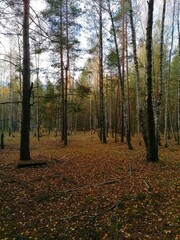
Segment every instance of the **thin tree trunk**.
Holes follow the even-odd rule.
[[[127,107],[128,111],[126,112],[128,112],[127,117],[128,126],[130,137],[131,140],[131,114],[130,109],[131,111],[130,106],[130,96],[129,81],[129,75],[128,60],[128,33],[127,31],[128,23],[126,18],[126,81],[127,85],[126,83],[127,89]]]
[[[100,90],[100,139],[101,143],[105,143],[107,142],[106,138],[105,121],[104,103],[104,97],[103,74],[103,47],[102,30],[102,0],[99,1],[100,5],[99,22],[99,72]]]
[[[169,108],[168,114],[169,116],[169,123],[172,134],[175,140],[176,142],[177,140],[174,129],[173,120],[173,113],[172,115]]]
[[[12,134],[13,126],[13,91],[14,93],[13,88],[13,81],[12,66],[13,59],[12,52],[12,48],[10,51],[10,77],[9,92],[9,113],[8,120],[9,124],[8,122],[9,127],[8,125],[9,136],[13,135]]]
[[[169,86],[171,74],[171,62],[172,54],[174,39],[174,26],[175,14],[176,0],[174,0],[173,13],[172,30],[171,36],[172,36],[171,40],[171,44],[170,48],[169,57],[168,75],[166,79],[165,86],[165,122],[164,137],[164,141],[165,147],[168,147],[167,138],[168,140],[168,116],[169,100]]]
[[[138,137],[139,135],[140,130],[141,130],[146,149],[147,151],[148,145],[148,141],[146,129],[144,121],[144,113],[142,105],[141,86],[139,72],[139,66],[137,54],[136,40],[136,36],[134,24],[133,15],[132,3],[131,0],[130,1],[130,16],[129,14],[130,19],[131,31],[132,36],[133,52],[134,61],[136,74],[136,95],[137,117],[137,121]],[[140,137],[139,139],[139,145],[140,143]]]
[[[39,59],[40,61],[39,56],[38,50],[38,45],[36,46],[35,44],[35,62],[36,70],[37,86],[37,110],[36,121],[37,121],[36,123],[37,127],[36,125],[37,129],[37,136],[39,142],[40,139],[40,110],[39,112],[40,108],[40,104],[39,93]],[[37,46],[37,50],[36,48]]]
[[[115,112],[114,125],[115,140],[115,144],[117,142],[117,138],[118,134],[117,135],[118,131],[118,111],[119,107],[118,103],[120,103],[120,95],[119,82],[118,85],[116,96]]]
[[[124,55],[125,47],[125,29],[124,12],[124,0],[121,0],[122,12],[122,60],[121,58],[122,65],[121,63],[122,71],[122,86],[124,93],[125,91],[125,83],[124,85],[125,81],[125,53]],[[122,103],[122,109],[121,114],[122,112],[121,130],[121,142],[124,142],[124,107]],[[128,126],[128,121],[127,122],[127,128]],[[128,119],[128,117],[126,118]]]
[[[112,81],[113,81],[112,76],[112,70],[110,73],[110,127],[111,135],[112,139],[114,136],[113,121],[113,99],[112,88],[113,90]]]
[[[19,70],[19,102],[23,101],[22,100],[22,62],[21,47],[20,36],[16,36],[18,37],[17,41],[18,39],[18,51],[19,55],[18,57],[19,59],[18,58]],[[21,105],[19,105],[18,108],[18,116],[19,114],[18,121],[19,121],[18,124],[18,130],[20,129],[21,119],[22,119],[21,112],[22,112],[21,109]]]
[[[159,135],[160,127],[160,116],[162,100],[162,90],[163,72],[163,66],[164,46],[163,48],[164,42],[164,24],[165,20],[166,4],[166,0],[164,0],[163,5],[162,19],[161,26],[160,46],[160,55],[159,72],[158,90],[158,98],[156,106],[155,126],[156,128],[156,140],[158,145],[161,145],[160,140],[160,133]]]
[[[119,55],[119,51],[117,41],[116,31],[115,28],[114,21],[110,5],[110,1],[108,0],[108,11],[110,16],[111,22],[113,33],[113,34],[115,45],[117,57],[118,70],[119,80],[121,88],[122,96],[122,103],[124,111],[123,113],[124,115],[124,125],[126,132],[126,137],[127,143],[129,150],[131,150],[133,149],[130,138],[129,129],[128,130],[127,116],[126,101],[125,96],[124,85],[121,73],[121,64]]]
[[[67,124],[68,126],[67,110],[67,94],[68,78],[68,68],[66,65],[65,74],[65,91],[64,106],[64,145],[67,146],[67,132],[68,128]]]
[[[158,155],[158,146],[156,141],[155,130],[154,114],[153,110],[152,93],[152,38],[153,20],[153,16],[154,0],[149,0],[148,5],[148,16],[146,42],[147,65],[147,124],[148,142],[147,155],[146,157],[147,161],[152,162],[156,162],[159,160]]]
[[[64,96],[65,94],[64,99],[64,144],[66,147],[67,143],[67,136],[68,124],[67,107],[67,100],[68,88],[67,90],[68,86],[68,78],[69,62],[69,25],[68,10],[69,12],[68,4],[68,0],[66,0],[66,56],[67,60],[66,58],[65,76],[65,89]]]
[[[179,62],[179,66],[178,64],[179,68],[177,69],[179,69],[178,76],[178,135],[177,140],[178,138],[178,144],[180,144],[180,3],[178,3],[178,23],[177,21],[178,27],[178,48]]]
[[[61,73],[61,117],[62,115],[61,120],[61,141],[64,141],[65,129],[64,123],[65,121],[64,114],[65,116],[64,111],[64,101],[65,103],[64,94],[64,70],[63,53],[63,15],[62,11],[63,7],[63,0],[61,0],[60,3],[60,57]]]
[[[20,155],[20,160],[30,160],[30,138],[29,134],[30,130],[30,97],[31,93],[30,82],[30,57],[29,36],[29,7],[30,1],[28,0],[24,0],[23,3],[23,14],[24,12],[23,21],[23,85],[22,114],[21,136]]]

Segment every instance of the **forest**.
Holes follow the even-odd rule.
[[[179,231],[179,200],[180,132],[180,2],[176,0],[119,0],[0,0],[0,176],[1,193],[0,198],[1,217],[0,235],[2,240],[49,239],[121,240],[128,239],[143,239],[178,240],[180,236]]]

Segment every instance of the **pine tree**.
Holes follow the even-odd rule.
[[[146,68],[147,80],[147,127],[148,145],[146,159],[150,162],[156,162],[159,160],[158,153],[158,146],[156,141],[155,132],[154,112],[153,111],[152,92],[152,40],[153,20],[153,16],[154,0],[149,0],[148,5],[148,20],[147,24],[146,41],[146,47],[147,67]]]
[[[32,87],[30,87],[30,57],[29,36],[29,16],[30,0],[24,0],[23,3],[23,11],[24,15],[23,20],[23,89],[22,110],[22,115],[21,136],[20,156],[20,160],[30,160],[30,138],[29,134],[30,130],[30,99]]]

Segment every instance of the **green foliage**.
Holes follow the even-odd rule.
[[[89,86],[78,83],[76,85],[76,91],[77,95],[81,98],[84,98],[88,96],[91,92],[91,88]]]
[[[78,113],[82,111],[83,111],[83,109],[79,102],[75,99],[76,100],[69,101],[68,104],[68,109],[70,113]]]
[[[115,50],[116,49],[111,49],[108,55],[107,56],[106,62],[109,69],[110,68],[117,68],[117,54]]]

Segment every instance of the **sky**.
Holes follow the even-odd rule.
[[[3,58],[3,54],[7,54],[8,51],[9,53],[10,45],[12,45],[12,40],[11,42],[10,38],[5,37],[4,38],[2,34],[0,34],[0,55],[1,53],[0,59]],[[147,9],[147,1],[137,0],[137,2],[141,7],[141,12],[140,10],[141,16],[141,21],[142,19],[144,34],[146,29]],[[44,9],[46,5],[44,0],[31,0],[31,5],[34,10],[38,13]],[[50,57],[48,53],[46,53],[40,56],[40,67],[44,68],[48,68],[49,70],[53,70],[49,65],[49,57]],[[82,31],[80,39],[79,37],[79,39],[81,42],[81,48],[86,49],[88,48],[87,33]],[[76,61],[77,66],[82,68],[83,67],[85,62],[89,56],[88,54],[83,53]],[[154,11],[155,9],[155,14],[161,14],[162,10],[162,5],[163,1],[155,0],[155,4]],[[166,24],[171,24],[172,18],[167,16],[166,20]],[[168,12],[172,12],[172,6],[168,5],[168,9],[167,10]],[[0,33],[5,31],[4,30],[1,25],[0,28]],[[76,79],[79,77],[80,71],[78,74],[76,71],[76,75],[75,77]],[[44,74],[40,77],[44,78]],[[79,21],[84,21],[84,18]],[[2,65],[1,63],[1,67],[2,69]]]
[[[54,70],[54,68],[51,68],[49,65],[49,58],[51,57],[49,53],[45,53],[40,56],[40,67],[49,69],[50,72]],[[44,0],[31,0],[31,4],[32,8],[38,12],[42,11],[46,6],[46,4]],[[89,56],[88,54],[83,53],[76,61],[76,66],[79,68],[83,68],[84,64]],[[81,32],[81,34],[79,37],[80,44],[82,49],[86,49],[88,47],[87,44],[87,36],[85,32]],[[81,72],[76,71],[73,73],[75,80],[77,80]],[[83,20],[84,22],[84,19],[80,19],[80,22],[78,23],[82,23]],[[81,3],[81,8],[83,8],[84,3]],[[45,76],[40,76],[43,77]]]

